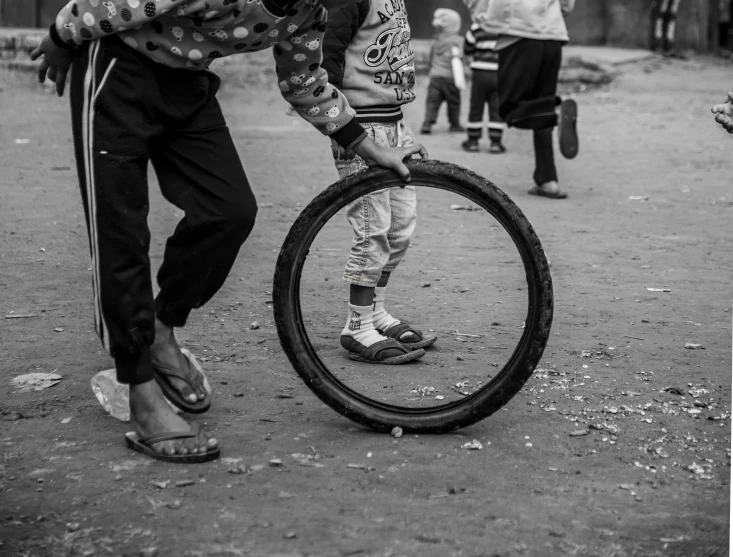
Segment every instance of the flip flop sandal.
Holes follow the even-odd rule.
[[[377,331],[382,335],[396,340],[408,349],[413,350],[429,347],[437,341],[437,336],[433,335],[425,337],[421,331],[414,328],[408,323],[403,322],[394,325],[385,331]],[[419,339],[418,341],[407,341],[400,338],[407,333],[411,333]]]
[[[157,460],[172,463],[199,463],[208,462],[219,458],[221,452],[219,447],[203,453],[180,455],[181,454],[170,455],[160,454],[154,451],[150,446],[156,443],[172,440],[196,438],[200,430],[199,426],[191,424],[191,431],[185,432],[169,432],[157,434],[145,437],[140,437],[134,432],[130,432],[125,435],[125,444],[130,448],[135,451]]]
[[[181,394],[170,384],[167,377],[174,377],[182,379],[178,370],[153,362],[153,369],[154,377],[167,399],[178,408],[185,412],[193,414],[198,414],[206,412],[209,408],[211,403],[210,396],[208,396],[203,400],[193,403],[183,398]],[[204,374],[195,356],[186,350],[181,350],[189,366],[193,366],[198,373]]]
[[[560,113],[559,140],[560,150],[563,156],[567,159],[572,159],[577,156],[579,148],[579,143],[577,131],[577,104],[573,99],[569,99],[562,102]]]
[[[390,365],[397,365],[406,363],[420,358],[425,355],[425,351],[421,349],[412,351],[405,347],[397,341],[391,338],[380,341],[368,347],[360,343],[350,336],[346,335],[342,335],[340,339],[341,345],[349,351],[348,359],[364,363]],[[398,356],[386,357],[379,359],[382,354],[389,350],[396,350],[402,353]]]
[[[555,199],[564,199],[568,197],[567,193],[560,191],[553,192],[549,192],[540,188],[536,186],[528,190],[528,194],[538,196],[550,198]]]

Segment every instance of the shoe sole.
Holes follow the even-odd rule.
[[[425,338],[421,341],[413,343],[404,342],[399,340],[397,341],[406,348],[413,351],[426,348],[432,346],[437,340],[437,336],[430,336],[432,337]]]
[[[567,159],[572,159],[577,156],[579,148],[579,143],[577,131],[577,103],[571,99],[563,101],[560,111],[560,119],[559,141],[561,154]]]
[[[418,348],[410,353],[382,360],[373,360],[362,358],[359,354],[353,353],[348,353],[348,358],[351,360],[363,363],[383,365],[398,365],[407,363],[421,358],[425,355],[425,351]]]

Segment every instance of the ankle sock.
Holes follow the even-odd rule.
[[[389,314],[384,307],[386,295],[386,287],[376,287],[375,290],[373,310],[373,317],[374,327],[379,330],[385,331],[392,326],[401,322]]]
[[[341,334],[352,337],[364,346],[368,347],[387,338],[377,332],[374,323],[374,311],[373,306],[356,306],[349,303],[348,308],[348,315],[346,325]]]

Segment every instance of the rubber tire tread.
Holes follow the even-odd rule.
[[[396,426],[413,433],[442,433],[469,426],[489,416],[507,404],[522,388],[539,362],[549,338],[553,313],[553,290],[548,264],[541,244],[531,225],[517,205],[501,190],[488,180],[465,168],[445,162],[411,160],[407,164],[412,176],[411,185],[435,187],[456,193],[483,207],[497,219],[512,238],[523,260],[528,290],[528,312],[522,336],[514,352],[500,372],[484,387],[466,398],[444,406],[429,408],[405,408],[388,405],[357,393],[338,381],[319,359],[310,343],[301,317],[300,302],[300,278],[310,246],[323,226],[348,203],[371,192],[404,184],[397,174],[389,170],[374,168],[351,175],[331,185],[308,204],[293,224],[283,244],[276,265],[273,288],[273,307],[276,326],[283,350],[300,377],[319,399],[340,414],[361,425],[380,432],[387,432]]]

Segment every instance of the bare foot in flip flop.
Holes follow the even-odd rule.
[[[158,384],[152,380],[145,383],[130,386],[130,421],[136,432],[126,435],[127,445],[151,457],[166,460],[188,462],[211,460],[219,456],[218,441],[200,430],[196,424],[189,424],[169,407]],[[157,442],[153,439],[166,437],[173,439]]]
[[[173,328],[167,326],[156,318],[155,323],[155,340],[150,349],[156,378],[169,400],[184,411],[195,413],[199,413],[208,409],[207,392],[204,386],[204,377],[181,351],[175,337]]]
[[[550,181],[533,187],[527,192],[532,195],[556,199],[563,199],[567,198],[567,194],[561,190],[557,181]]]

